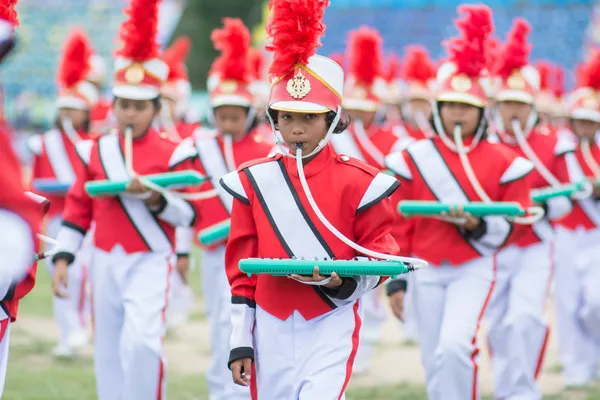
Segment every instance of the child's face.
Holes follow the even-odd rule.
[[[119,131],[124,133],[128,126],[133,126],[133,137],[138,137],[144,135],[151,125],[154,118],[161,109],[155,107],[152,100],[132,100],[120,98],[116,98],[113,107]]]
[[[445,133],[451,137],[452,137],[456,125],[461,125],[461,129],[462,137],[467,137],[475,134],[477,130],[480,121],[481,109],[472,105],[455,102],[441,102],[440,115]]]
[[[238,106],[225,106],[227,105],[218,107],[214,110],[215,125],[220,132],[224,134],[229,134],[235,137],[239,137],[245,133],[246,121],[248,113],[247,108]]]
[[[532,109],[531,105],[522,102],[512,101],[503,101],[497,103],[497,110],[502,120],[504,127],[505,131],[510,134],[514,134],[512,127],[512,121],[516,119],[519,123],[523,130],[530,114]]]
[[[328,127],[327,128],[326,117],[327,113],[311,114],[292,112],[278,111],[278,120],[277,127],[291,152],[295,154],[298,142],[303,144],[303,155],[308,154],[314,150],[318,144],[326,135]]]
[[[66,119],[70,119],[73,127],[76,131],[77,130],[83,129],[88,121],[88,111],[76,109],[68,108],[61,108],[59,111],[59,120],[62,121]]]
[[[571,123],[572,123],[572,127],[574,134],[580,138],[587,138],[593,140],[596,134],[600,128],[600,123],[594,121],[588,120],[573,119]]]

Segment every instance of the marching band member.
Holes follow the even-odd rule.
[[[192,226],[196,216],[195,207],[175,192],[148,190],[143,175],[193,169],[191,159],[197,155],[191,146],[176,144],[152,128],[152,121],[160,112],[160,89],[168,74],[168,67],[159,58],[159,49],[155,38],[158,20],[158,0],[131,0],[120,34],[122,45],[115,55],[114,102],[113,107],[118,127],[115,131],[89,142],[82,158],[84,162],[77,172],[76,181],[67,194],[62,226],[57,236],[62,250],[53,257],[55,265],[53,288],[56,295],[63,296],[62,286],[66,284],[71,272],[70,268],[86,232],[95,222],[92,280],[93,289],[95,366],[98,399],[103,400],[123,399],[140,400],[164,398],[166,390],[164,356],[162,348],[165,330],[165,315],[176,226]],[[129,181],[126,192],[113,197],[90,197],[85,188],[86,182],[95,180]]]
[[[92,109],[90,115],[90,132],[97,134],[104,134],[109,132],[114,125],[114,116],[112,112],[112,99],[106,98],[103,96],[108,73],[107,70],[106,62],[102,56],[96,53],[97,54],[91,54],[89,62],[90,64],[90,69],[86,79],[95,86],[100,96],[99,100]]]
[[[385,95],[383,99],[385,110],[385,123],[394,126],[396,126],[401,123],[401,115],[396,105],[401,96],[402,90],[402,82],[400,79],[400,63],[399,56],[395,54],[391,54],[387,59],[387,61],[383,75],[383,77],[386,87]]]
[[[590,384],[596,379],[598,362],[597,351],[600,335],[600,297],[597,289],[600,282],[600,277],[597,262],[600,255],[598,244],[600,240],[600,192],[598,184],[600,177],[600,149],[596,141],[597,133],[600,129],[600,100],[597,93],[600,88],[600,52],[595,52],[579,78],[579,86],[568,98],[571,131],[577,139],[576,160],[571,160],[567,165],[571,181],[591,180],[595,185],[592,197],[575,201],[573,211],[565,218],[559,221],[556,237],[557,249],[557,261],[555,269],[555,308],[560,360],[563,367],[562,373],[566,387],[582,387]]]
[[[497,281],[487,314],[490,324],[488,340],[491,351],[496,397],[505,399],[528,398],[535,399],[542,397],[535,380],[541,368],[549,334],[549,328],[544,317],[551,281],[553,228],[550,223],[567,215],[571,209],[571,200],[566,197],[557,197],[545,202],[546,217],[532,226],[516,243],[501,250],[498,255]],[[527,41],[527,36],[530,30],[529,24],[521,19],[516,19],[499,56],[496,74],[502,81],[496,96],[496,132],[500,141],[523,157],[532,161],[537,168],[528,178],[532,189],[556,186],[568,182],[566,165],[568,157],[572,157],[573,145],[567,140],[562,140],[537,128],[536,95],[539,89],[539,73],[526,61],[531,48]]]
[[[424,200],[463,204],[472,201],[513,201],[529,207],[529,185],[525,177],[533,169],[530,163],[502,145],[485,140],[487,95],[480,80],[485,73],[486,40],[493,30],[490,8],[482,5],[464,5],[457,8],[464,16],[455,22],[462,35],[448,42],[449,59],[438,69],[436,101],[432,109],[436,137],[415,142],[402,152],[389,155],[385,164],[402,182],[397,196],[402,199]],[[493,290],[496,272],[495,252],[521,231],[518,225],[500,216],[485,216],[480,219],[458,210],[442,218],[415,218],[400,219],[403,229],[395,231],[401,250],[428,261],[434,266],[418,272],[414,275],[419,341],[425,371],[428,398],[450,400],[479,399],[477,332]],[[393,280],[388,287],[392,305],[401,310],[406,281]]]
[[[92,52],[88,36],[82,30],[74,30],[66,40],[59,70],[58,82],[60,86],[57,100],[58,116],[55,128],[29,141],[34,154],[32,180],[34,187],[37,179],[50,178],[62,183],[74,183],[77,169],[81,163],[83,142],[91,138],[90,130],[90,114],[99,100],[99,94],[95,86],[86,80],[91,67],[90,62]],[[91,244],[88,240],[71,265],[67,293],[68,297],[63,298],[56,295],[53,299],[54,318],[59,328],[59,341],[52,353],[57,357],[70,357],[77,354],[88,342],[89,338],[86,330],[89,318],[86,306],[86,288]],[[51,201],[47,224],[47,232],[50,237],[56,237],[62,221],[61,215],[65,206],[65,193],[48,193],[35,189]],[[46,263],[51,276],[54,269],[53,263]]]
[[[161,126],[173,140],[180,140],[191,136],[198,127],[198,123],[190,123],[186,121],[186,115],[189,108],[189,103],[192,91],[191,83],[190,83],[185,62],[188,56],[191,44],[189,37],[181,37],[169,48],[165,51],[162,58],[169,68],[169,75],[161,90],[162,105],[160,118]]]
[[[390,231],[396,216],[388,197],[399,185],[395,179],[349,156],[336,153],[328,141],[332,134],[343,132],[348,124],[341,120],[342,95],[344,78],[342,68],[331,60],[314,54],[325,28],[322,20],[328,0],[297,1],[275,0],[270,3],[272,17],[266,29],[273,43],[267,48],[275,53],[269,72],[274,79],[268,106],[268,116],[290,150],[285,154],[273,153],[270,157],[249,162],[222,178],[221,184],[234,197],[230,234],[225,256],[227,274],[231,285],[233,332],[231,338],[230,368],[235,382],[242,385],[250,385],[255,399],[342,399],[351,374],[359,340],[362,317],[360,297],[381,283],[380,277],[340,278],[335,272],[328,277],[320,276],[316,267],[312,276],[291,275],[287,277],[261,275],[249,277],[238,269],[240,259],[255,257],[283,258],[308,257],[351,259],[357,255],[356,246],[394,255],[398,249]]]
[[[209,96],[216,129],[209,137],[197,135],[195,141],[202,170],[211,179],[207,185],[217,189],[219,196],[202,202],[202,213],[196,228],[200,233],[230,219],[233,207],[234,199],[219,183],[220,179],[228,173],[235,170],[245,162],[267,156],[274,146],[256,131],[257,116],[253,104],[255,100],[250,91],[250,75],[248,59],[251,37],[249,31],[240,19],[225,18],[223,27],[212,32],[212,38],[215,48],[221,51],[221,55],[216,61],[219,79]],[[249,389],[233,384],[227,365],[229,354],[229,339],[232,329],[230,317],[231,292],[225,270],[225,239],[208,246],[202,246],[201,279],[203,294],[205,299],[209,324],[212,360],[206,375],[211,399],[249,399],[250,395]]]

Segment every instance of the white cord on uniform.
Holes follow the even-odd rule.
[[[478,180],[471,165],[465,150],[462,138],[462,129],[460,125],[456,125],[453,133],[454,139],[461,164],[466,174],[468,179],[479,198],[485,203],[491,203],[492,201]],[[544,217],[545,212],[542,207],[532,206],[526,210],[527,212],[532,215],[524,217],[516,217],[512,219],[515,223],[522,225],[529,225],[539,221]]]
[[[305,177],[302,159],[302,146],[298,145],[295,158],[299,176],[302,187],[312,209],[320,220],[330,232],[334,234],[337,238],[358,252],[370,257],[405,263],[412,265],[416,269],[421,269],[428,266],[427,262],[423,260],[415,258],[396,256],[377,252],[363,247],[355,243],[342,234],[339,230],[332,225],[323,214],[316,203],[313,197]]]
[[[582,153],[583,158],[587,165],[591,169],[595,179],[600,179],[600,165],[596,161],[593,156],[591,152],[590,143],[590,138],[582,138],[580,142]]]
[[[72,120],[69,118],[64,118],[61,120],[61,124],[66,135],[73,145],[75,145],[81,141],[82,139],[74,128],[72,124]]]
[[[418,111],[413,114],[413,119],[420,130],[422,131],[426,138],[431,138],[435,136],[429,123],[422,112]]]
[[[229,171],[233,171],[237,169],[234,157],[233,150],[233,138],[231,133],[223,133],[224,150],[225,160]]]

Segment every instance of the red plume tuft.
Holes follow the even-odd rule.
[[[159,56],[159,47],[156,42],[156,38],[158,29],[158,4],[161,0],[131,0],[130,6],[125,11],[129,18],[123,23],[120,29],[119,37],[124,46],[116,52],[116,55],[139,62],[143,62]]]
[[[182,36],[175,41],[164,53],[162,57],[163,61],[169,66],[169,72],[168,79],[169,81],[180,80],[189,80],[185,64],[191,48],[191,39],[187,36]]]
[[[249,55],[249,66],[252,79],[257,80],[263,80],[264,71],[265,63],[265,56],[263,52],[259,49],[251,49]]]
[[[58,75],[58,82],[61,87],[66,88],[72,87],[81,81],[85,80],[91,68],[90,59],[93,53],[89,39],[85,32],[79,29],[74,29],[66,40],[62,51],[62,55]]]
[[[321,46],[320,39],[326,30],[323,21],[324,13],[329,4],[329,0],[270,0],[269,7],[272,13],[272,17],[266,27],[267,32],[272,41],[271,45],[266,46],[267,50],[274,53],[273,59],[268,72],[273,76],[284,76],[297,64],[307,65],[309,58],[315,54],[317,48]]]
[[[8,22],[14,26],[19,26],[18,17],[15,8],[17,0],[4,0],[0,6],[0,19]]]
[[[486,42],[486,69],[490,74],[494,72],[497,62],[501,48],[501,44],[497,37],[489,36]]]
[[[498,61],[496,73],[501,77],[505,79],[509,77],[513,72],[514,70],[519,69],[528,64],[528,59],[531,48],[527,41],[527,37],[531,30],[529,23],[525,20],[521,18],[515,18],[513,25],[507,36],[507,40],[502,49],[501,55]]]
[[[397,55],[393,54],[388,58],[387,63],[386,69],[384,75],[384,80],[389,83],[393,82],[393,81],[399,77],[400,73],[400,60]]]
[[[561,66],[557,65],[554,68],[554,84],[552,89],[555,96],[560,98],[564,95],[565,91],[565,74],[564,70]]]
[[[536,64],[536,68],[540,77],[540,90],[543,91],[551,90],[553,86],[554,75],[553,77],[554,70],[553,66],[547,61],[538,61]]]
[[[222,53],[216,61],[221,80],[234,80],[240,82],[248,83],[249,75],[248,55],[250,51],[251,36],[249,30],[243,23],[241,19],[233,18],[223,18],[223,28],[213,30],[211,37],[214,47]]]
[[[329,55],[329,58],[335,62],[342,67],[343,70],[346,71],[346,62],[345,55],[342,53],[334,53]]]
[[[425,84],[431,79],[435,78],[437,69],[433,62],[430,59],[427,50],[422,46],[415,45],[406,47],[406,53],[402,75],[403,79],[407,81],[416,81]]]
[[[589,87],[600,91],[600,50],[595,50],[591,55],[587,63],[583,66],[581,74],[581,86],[585,87]]]
[[[382,38],[375,29],[363,26],[357,30],[350,33],[348,46],[349,68],[350,74],[354,77],[356,81],[368,85],[372,85],[377,77],[381,75],[383,59],[382,52]]]
[[[449,54],[449,60],[453,62],[457,67],[457,72],[473,77],[480,76],[486,65],[487,41],[488,37],[493,31],[492,13],[489,7],[484,5],[462,5],[458,7],[459,13],[465,14],[462,18],[457,19],[455,23],[461,33],[460,37],[454,38],[446,42],[447,50]]]

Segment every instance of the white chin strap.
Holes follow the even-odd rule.
[[[420,130],[422,131],[426,138],[431,138],[435,136],[435,135],[432,131],[430,124],[423,113],[419,111],[420,112],[417,112],[413,113],[413,119]]]
[[[492,203],[491,199],[485,191],[481,184],[478,180],[471,165],[464,147],[462,138],[461,125],[456,125],[453,134],[460,161],[469,181],[479,198],[485,203]],[[525,225],[529,225],[539,221],[544,217],[545,212],[542,207],[533,206],[527,209],[527,213],[531,215],[524,217],[516,217],[512,219],[516,224]]]
[[[438,109],[438,102],[432,102],[432,112],[433,120],[435,128],[439,135],[442,142],[454,152],[458,152],[458,145],[454,140],[454,142],[449,138],[444,129]],[[484,110],[484,114],[482,117],[472,142],[467,148],[463,148],[464,153],[467,154],[476,147],[483,136],[485,132],[486,119],[485,118],[485,108]],[[462,128],[457,124],[455,127],[454,133],[456,133],[456,128],[460,128],[462,132]],[[460,139],[462,145],[462,133]],[[456,140],[456,135],[454,135],[454,136]]]
[[[312,209],[326,228],[340,240],[347,245],[358,252],[372,258],[396,261],[412,265],[416,269],[421,269],[427,267],[428,263],[423,260],[415,258],[396,256],[378,252],[362,247],[345,236],[327,220],[319,208],[314,199],[311,192],[304,173],[304,166],[302,160],[307,156],[302,156],[302,147],[298,145],[295,156],[298,172],[302,187]]]
[[[69,118],[65,118],[61,119],[61,124],[66,135],[73,145],[75,145],[80,141],[82,140],[78,133],[77,132],[74,128],[72,124],[72,120]]]
[[[181,141],[181,137],[178,132],[175,125],[171,115],[170,109],[166,105],[161,106],[160,116],[160,120],[161,124],[165,129],[170,139],[178,142]]]
[[[301,156],[301,159],[309,158],[315,155],[321,151],[328,143],[330,138],[337,126],[341,118],[341,106],[338,106],[337,110],[336,115],[327,132],[326,136],[322,139],[319,142],[315,149],[306,155]],[[292,153],[293,150],[286,147],[283,139],[280,132],[276,129],[275,124],[269,112],[268,105],[266,113],[273,131],[276,141],[276,145],[281,149],[283,154],[290,157],[294,158],[298,157],[298,153],[296,150],[296,154]]]

